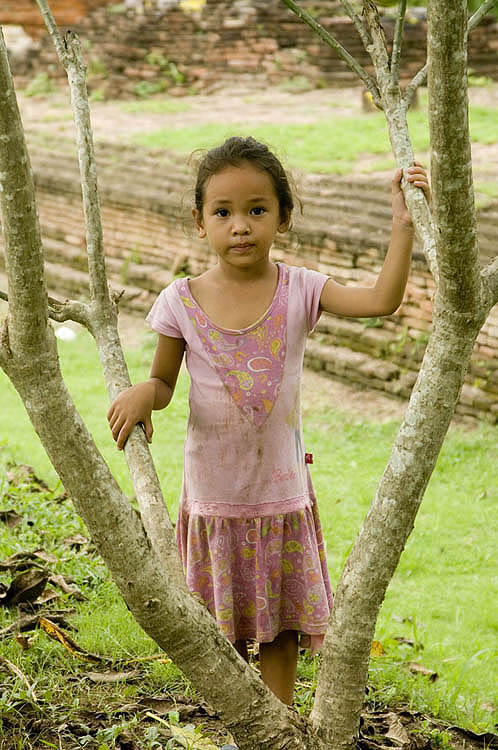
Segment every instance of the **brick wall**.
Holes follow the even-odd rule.
[[[180,159],[170,155],[168,165],[148,156],[108,145],[98,150],[99,175],[107,262],[112,288],[125,291],[121,305],[126,309],[144,316],[160,290],[170,282],[178,271],[196,276],[215,261],[206,244],[187,232],[189,211],[188,200],[191,178]],[[389,237],[391,211],[389,189],[382,191],[367,178],[303,175],[298,180],[298,190],[304,202],[304,216],[295,216],[295,229],[279,239],[272,254],[275,259],[324,271],[343,283],[372,283],[380,269]],[[307,347],[306,364],[331,376],[404,398],[410,397],[431,327],[431,298],[433,283],[420,250],[416,248],[404,302],[395,316],[366,321],[323,315]],[[39,146],[31,150],[47,261],[46,272],[50,293],[61,298],[87,295],[86,259],[79,179],[75,157],[59,154],[55,169],[53,153]],[[479,335],[457,411],[462,414],[494,422],[498,422],[498,305],[492,312]],[[491,257],[495,241],[498,211],[497,202],[479,213],[479,234],[483,263]]]
[[[0,7],[0,25],[13,25],[22,26],[25,32],[34,39],[45,36],[46,30],[40,10],[35,0],[2,0]],[[58,24],[62,27],[72,26],[78,23],[96,8],[102,5],[109,4],[111,0],[51,0],[50,7]]]
[[[278,0],[247,0],[236,2],[224,0],[208,0],[202,12],[197,14],[184,12],[179,5],[165,8],[150,0],[140,12],[124,3],[106,3],[102,0],[78,0],[73,7],[98,5],[74,27],[84,41],[86,58],[89,63],[91,90],[99,89],[108,98],[131,96],[165,89],[176,95],[185,90],[209,91],[226,85],[227,81],[240,80],[250,85],[273,84],[284,81],[296,86],[333,86],[356,83],[355,77],[332,49],[322,42]],[[308,7],[322,24],[369,70],[370,64],[353,25],[345,15],[341,4],[332,0],[302,0],[302,7]],[[479,74],[498,79],[498,23],[488,18],[471,34],[469,48],[470,66]],[[402,77],[411,77],[425,62],[426,25],[422,15],[409,11],[402,57]],[[15,73],[27,80],[42,68],[62,77],[64,72],[55,64],[55,54],[49,39],[44,38],[40,50],[35,50],[21,62],[16,63]],[[393,36],[393,16],[385,13],[383,20],[388,40]],[[21,5],[34,7],[34,1],[19,0]],[[9,0],[8,7],[17,7],[18,0]]]

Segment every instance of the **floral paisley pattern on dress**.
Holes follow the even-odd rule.
[[[256,426],[261,426],[271,412],[278,396],[282,379],[286,350],[286,335],[289,271],[287,267],[278,265],[279,277],[277,288],[271,305],[263,317],[253,325],[240,331],[232,331],[218,327],[208,319],[191,294],[187,278],[182,280],[178,290],[181,301],[211,363],[236,404],[245,416]]]
[[[271,642],[282,630],[297,630],[301,635],[300,643],[303,648],[311,648],[313,653],[320,648],[326,631],[332,600],[332,593],[328,575],[325,545],[315,499],[312,506],[288,513],[256,518],[227,518],[216,516],[189,515],[186,510],[180,511],[177,527],[177,541],[186,574],[188,589],[205,603],[224,634],[231,642],[241,639],[254,639],[258,642]]]

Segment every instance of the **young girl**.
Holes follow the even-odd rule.
[[[166,408],[172,397],[184,352],[191,380],[189,420],[185,445],[184,477],[176,536],[190,590],[201,596],[222,630],[247,659],[247,639],[259,642],[260,669],[265,682],[284,703],[292,704],[299,642],[315,651],[323,641],[332,601],[324,544],[303,441],[300,411],[300,384],[306,338],[323,311],[344,316],[380,316],[392,314],[401,303],[409,269],[414,229],[400,188],[401,170],[396,171],[392,185],[393,226],[390,247],[375,287],[343,287],[320,272],[273,263],[269,255],[275,235],[288,230],[294,203],[286,174],[276,156],[254,139],[234,137],[206,154],[198,170],[193,217],[199,237],[206,237],[219,262],[197,278],[178,278],[158,296],[147,319],[159,337],[149,380],[121,392],[107,414],[118,449],[122,449],[133,426],[142,422],[149,443],[152,438],[151,410]],[[418,163],[406,171],[406,179],[429,194],[427,175]]]

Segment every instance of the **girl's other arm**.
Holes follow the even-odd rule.
[[[320,302],[321,309],[327,312],[350,317],[374,317],[392,314],[398,308],[402,301],[409,271],[414,233],[411,217],[406,207],[400,183],[402,175],[401,170],[397,170],[392,180],[392,196],[393,218],[391,238],[388,251],[381,271],[374,287],[356,287],[344,286],[330,279],[326,282],[321,295]],[[406,173],[406,179],[423,190],[428,201],[430,197],[430,193],[427,174],[420,164],[416,163],[413,167],[409,167]]]
[[[152,439],[153,429],[151,418],[151,411],[165,408],[169,403],[173,394],[182,360],[185,347],[184,339],[169,337],[158,333],[158,341],[149,380],[137,384],[121,392],[112,403],[107,415],[112,434],[119,451],[123,448],[129,435],[136,424],[142,423],[146,437],[149,443]]]

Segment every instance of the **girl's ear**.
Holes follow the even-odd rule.
[[[192,209],[192,214],[195,226],[199,237],[202,238],[206,238],[206,231],[202,221],[202,217],[197,209]]]
[[[288,216],[285,220],[281,221],[280,225],[278,226],[277,231],[280,233],[284,233],[289,229],[290,223],[290,216]]]

